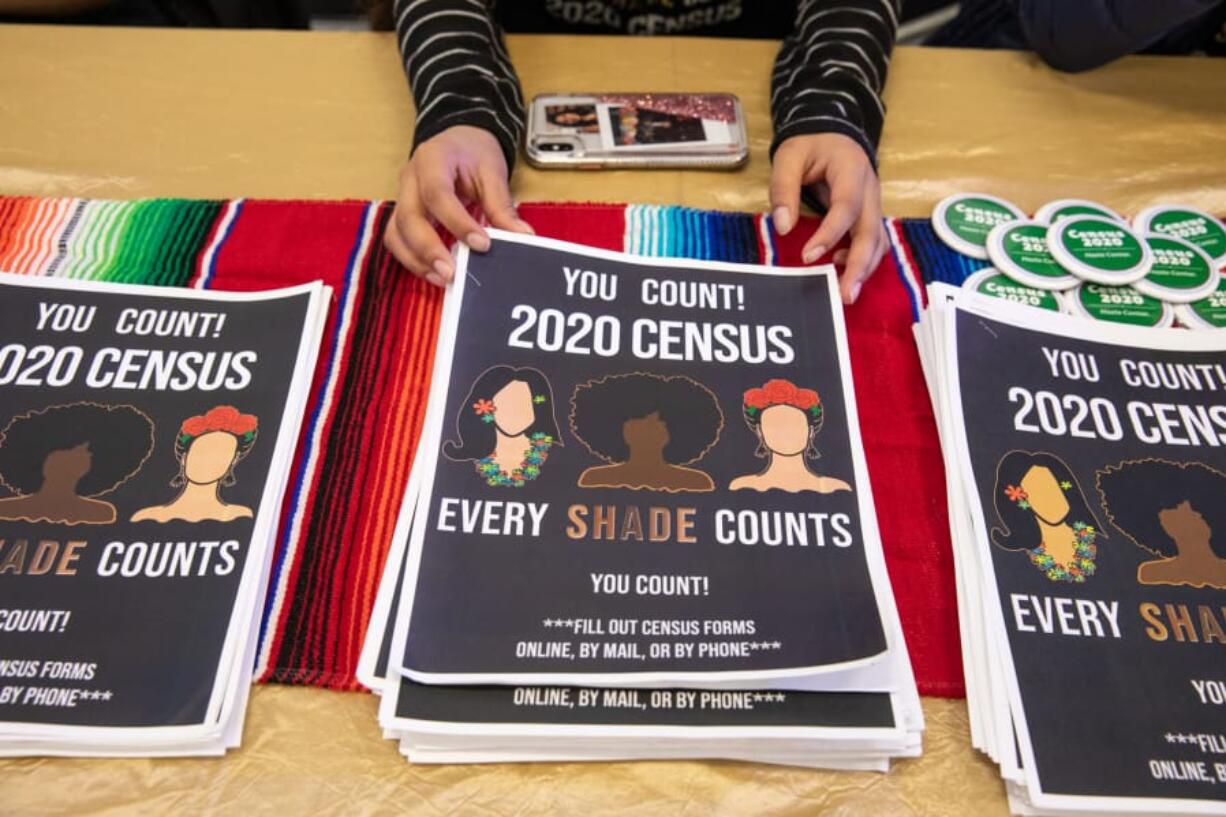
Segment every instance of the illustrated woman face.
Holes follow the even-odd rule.
[[[523,433],[535,423],[535,412],[531,388],[525,381],[514,380],[508,383],[493,396],[492,400],[495,410],[494,416],[498,428],[505,434],[513,437]]]
[[[623,425],[623,437],[632,454],[662,451],[669,441],[670,437],[667,426],[660,418],[657,411],[645,417],[628,419]]]
[[[43,475],[45,480],[56,483],[74,485],[92,469],[92,455],[88,443],[83,443],[72,448],[52,452],[45,458],[43,466]]]
[[[1177,543],[1208,542],[1212,534],[1212,530],[1201,514],[1194,509],[1188,501],[1183,501],[1174,508],[1161,510],[1158,515],[1161,528]]]
[[[237,453],[238,441],[234,435],[227,432],[217,431],[203,434],[192,441],[184,459],[184,474],[190,482],[198,484],[209,484],[221,480],[229,470]]]
[[[1026,473],[1021,481],[1021,486],[1025,491],[1032,510],[1045,522],[1054,525],[1063,521],[1070,511],[1070,507],[1058,480],[1046,466],[1032,466]]]
[[[760,429],[764,445],[772,452],[785,456],[793,456],[804,451],[809,441],[809,428],[805,412],[798,408],[788,405],[777,405],[769,407],[762,412],[760,420]]]

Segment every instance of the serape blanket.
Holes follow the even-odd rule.
[[[366,201],[170,200],[109,201],[83,199],[0,197],[0,270],[24,274],[229,290],[266,289],[319,279],[334,288],[334,299],[282,515],[257,667],[260,680],[357,690],[355,667],[422,422],[441,304],[441,292],[407,274],[382,247],[381,236],[391,212],[391,203]],[[871,480],[887,561],[920,691],[926,695],[964,695],[940,447],[911,333],[926,280],[960,281],[969,262],[939,244],[923,221],[890,220],[893,249],[847,314],[852,366]],[[802,243],[817,223],[808,218],[786,237],[778,236],[766,216],[659,206],[543,203],[522,205],[520,214],[542,235],[636,254],[799,266]]]

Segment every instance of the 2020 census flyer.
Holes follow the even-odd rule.
[[[851,392],[841,313],[829,271],[776,269],[660,259],[646,260],[498,233],[489,253],[461,255],[462,274],[448,300],[431,398],[441,432],[422,443],[423,480],[405,585],[411,596],[399,653],[406,675],[424,683],[787,684],[809,689],[816,675],[856,672],[860,690],[897,687],[893,648],[901,643],[880,550]]]
[[[323,290],[319,285],[259,294],[199,293],[0,276],[0,729],[6,736],[48,741],[75,735],[70,727],[224,727],[223,710],[244,695],[252,636],[279,506],[317,345]],[[113,732],[88,738],[98,744],[115,737]]]
[[[1033,314],[968,298],[947,315],[953,420],[987,595],[988,637],[1001,646],[1005,679],[1031,799],[1038,807],[1220,814],[1226,778],[1226,703],[1223,650],[1226,645],[1226,401],[1226,345],[1217,335],[1096,325],[1057,317],[1035,323]]]

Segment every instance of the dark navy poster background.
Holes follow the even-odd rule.
[[[1202,702],[1191,681],[1221,682],[1226,676],[1226,642],[1204,640],[1197,612],[1205,604],[1219,621],[1226,612],[1226,589],[1138,583],[1138,565],[1160,558],[1140,548],[1108,519],[1096,482],[1096,471],[1125,461],[1158,458],[1181,463],[1198,462],[1226,472],[1226,453],[1221,446],[1149,444],[1137,440],[1125,408],[1133,399],[1148,404],[1226,405],[1226,390],[1172,390],[1129,386],[1121,375],[1120,360],[1205,364],[1226,364],[1226,354],[1136,349],[1048,334],[959,311],[956,329],[961,398],[972,467],[987,526],[999,527],[995,493],[998,464],[1010,450],[1053,453],[1069,466],[1077,490],[1083,494],[1098,534],[1095,572],[1080,583],[1050,580],[1025,553],[988,544],[1042,789],[1051,794],[1223,799],[1226,783],[1155,778],[1151,763],[1166,777],[1173,761],[1202,762],[1209,777],[1216,777],[1215,763],[1226,762],[1226,707]],[[1023,404],[1007,399],[1011,388],[1105,398],[1117,407],[1123,433],[1119,442],[1014,430],[1014,418]],[[1059,598],[1118,604],[1119,639],[1115,638],[1100,613],[1104,636],[1075,616],[1071,624],[1083,634],[1042,632],[1034,607]],[[1097,362],[1100,382],[1054,378],[1041,347],[1091,355]],[[1166,616],[1166,605],[1186,605],[1198,639],[1177,641]],[[1164,642],[1150,639],[1138,606],[1145,602],[1156,604],[1167,630]],[[1114,505],[1148,507],[1158,486],[1113,498]],[[1031,633],[1017,630],[1011,594],[1022,594]],[[1217,736],[1217,749],[1204,750],[1190,736]],[[1029,522],[1018,530],[1037,545],[1037,523]],[[1022,422],[1038,424],[1034,410]],[[1226,493],[1218,492],[1217,504],[1226,503]],[[1214,538],[1226,537],[1226,530],[1214,530]]]
[[[430,673],[561,673],[764,670],[822,665],[879,655],[887,647],[864,556],[857,501],[864,486],[855,479],[830,300],[825,279],[636,265],[510,242],[496,242],[490,253],[470,256],[470,279],[465,287],[443,425],[443,442],[457,439],[457,416],[470,411],[469,388],[490,366],[535,367],[550,380],[560,434],[537,478],[519,487],[489,486],[471,463],[439,455],[405,654],[405,668]],[[635,372],[690,377],[714,393],[725,420],[717,442],[690,466],[711,475],[715,490],[673,492],[577,486],[584,469],[605,465],[576,436],[569,424],[572,392],[579,383]],[[759,441],[742,417],[742,395],[776,377],[818,392],[825,414],[811,470],[847,482],[854,490],[834,493],[728,490],[733,478],[762,471],[767,461],[754,456]],[[786,365],[640,359],[632,354],[632,326],[637,318],[789,327],[796,359]],[[620,353],[614,357],[513,348],[506,341],[522,321],[511,319],[514,306],[614,316],[621,325]],[[648,507],[694,508],[693,543],[620,539],[567,538],[570,505],[616,507],[619,534],[625,508],[636,505],[646,527]],[[851,546],[836,547],[837,532],[826,525],[823,547],[809,518],[809,547],[717,542],[713,518],[718,509],[753,513],[846,514]],[[439,531],[442,499],[549,503],[539,537]],[[645,279],[744,285],[744,309],[702,309],[643,305],[640,284]],[[563,266],[618,275],[617,299],[611,302],[566,296]],[[637,594],[637,576],[706,576],[706,590],[696,595]],[[571,642],[575,657],[516,656],[524,644]],[[697,622],[698,634],[644,635],[641,627],[645,621]],[[592,574],[628,574],[629,593],[593,593]],[[747,642],[756,646],[740,656],[699,655],[701,644]],[[699,645],[689,657],[651,656],[652,643]],[[609,631],[610,619],[638,620],[638,633],[618,634]],[[751,633],[716,633],[705,628],[752,620]],[[596,658],[578,657],[580,641],[602,644]],[[597,622],[603,634],[576,632],[575,619]],[[604,656],[604,644],[631,645],[620,655]]]
[[[490,724],[515,723],[535,724],[676,726],[893,728],[895,724],[889,693],[823,693],[732,690],[630,689],[607,689],[564,687],[452,686],[418,684],[403,678],[397,699],[397,717],[449,723]]]
[[[52,524],[0,518],[0,565],[0,614],[17,621],[22,611],[63,610],[72,614],[62,631],[18,632],[0,625],[0,672],[0,689],[16,687],[75,688],[90,694],[69,707],[28,704],[25,693],[0,706],[0,720],[95,726],[193,725],[204,720],[230,618],[278,434],[309,301],[307,294],[260,302],[236,302],[31,287],[0,286],[0,350],[11,344],[82,347],[84,359],[74,380],[64,387],[0,385],[0,430],[19,414],[82,402],[135,408],[153,423],[153,446],[137,472],[113,491],[95,498],[115,506],[113,524]],[[129,521],[136,511],[172,502],[181,489],[170,484],[180,470],[174,443],[184,421],[226,404],[258,419],[258,433],[247,455],[234,466],[235,485],[220,488],[223,502],[249,507],[254,515],[229,521]],[[219,352],[256,351],[259,361],[250,365],[251,383],[241,390],[185,391],[87,387],[86,373],[96,352],[104,347]],[[224,562],[215,548],[203,576],[197,574],[204,559],[198,547],[189,576],[98,575],[107,544],[121,542],[127,549],[113,552],[107,568],[117,567],[133,544],[237,540],[233,569],[221,576],[215,569]],[[114,332],[121,311],[129,308],[223,313],[226,317],[216,337],[142,337]],[[41,540],[87,541],[74,565],[75,575],[21,573]],[[88,332],[36,331],[40,302],[98,307]],[[24,677],[20,664],[29,662],[97,665],[92,679]],[[135,433],[119,447],[92,440],[93,470],[113,467],[107,458],[149,444]],[[27,540],[27,558],[20,564],[6,560],[19,540]],[[0,500],[14,498],[14,491],[0,485]]]

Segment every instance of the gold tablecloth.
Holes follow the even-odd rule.
[[[395,173],[410,144],[412,109],[390,34],[175,31],[0,26],[0,194],[147,197],[385,198],[394,195]],[[927,698],[924,757],[899,763],[889,774],[816,772],[739,763],[696,762],[429,767],[407,765],[379,733],[372,696],[283,687],[259,687],[252,695],[243,748],[222,759],[154,760],[29,759],[0,761],[0,814],[261,813],[296,814],[747,814],[993,815],[1006,813],[1002,787],[993,767],[970,748],[964,702]],[[1226,69],[1205,59],[1133,58],[1079,77],[1054,74],[1023,54],[898,48],[886,94],[889,113],[879,156],[887,214],[924,217],[944,194],[973,189],[997,193],[1030,210],[1055,197],[1087,196],[1129,213],[1156,201],[1177,200],[1226,213]],[[721,90],[739,93],[747,112],[752,148],[750,164],[740,172],[539,172],[520,164],[513,189],[520,200],[629,201],[753,211],[767,208],[768,72],[776,46],[766,42],[518,36],[508,42],[528,96],[545,91]]]

